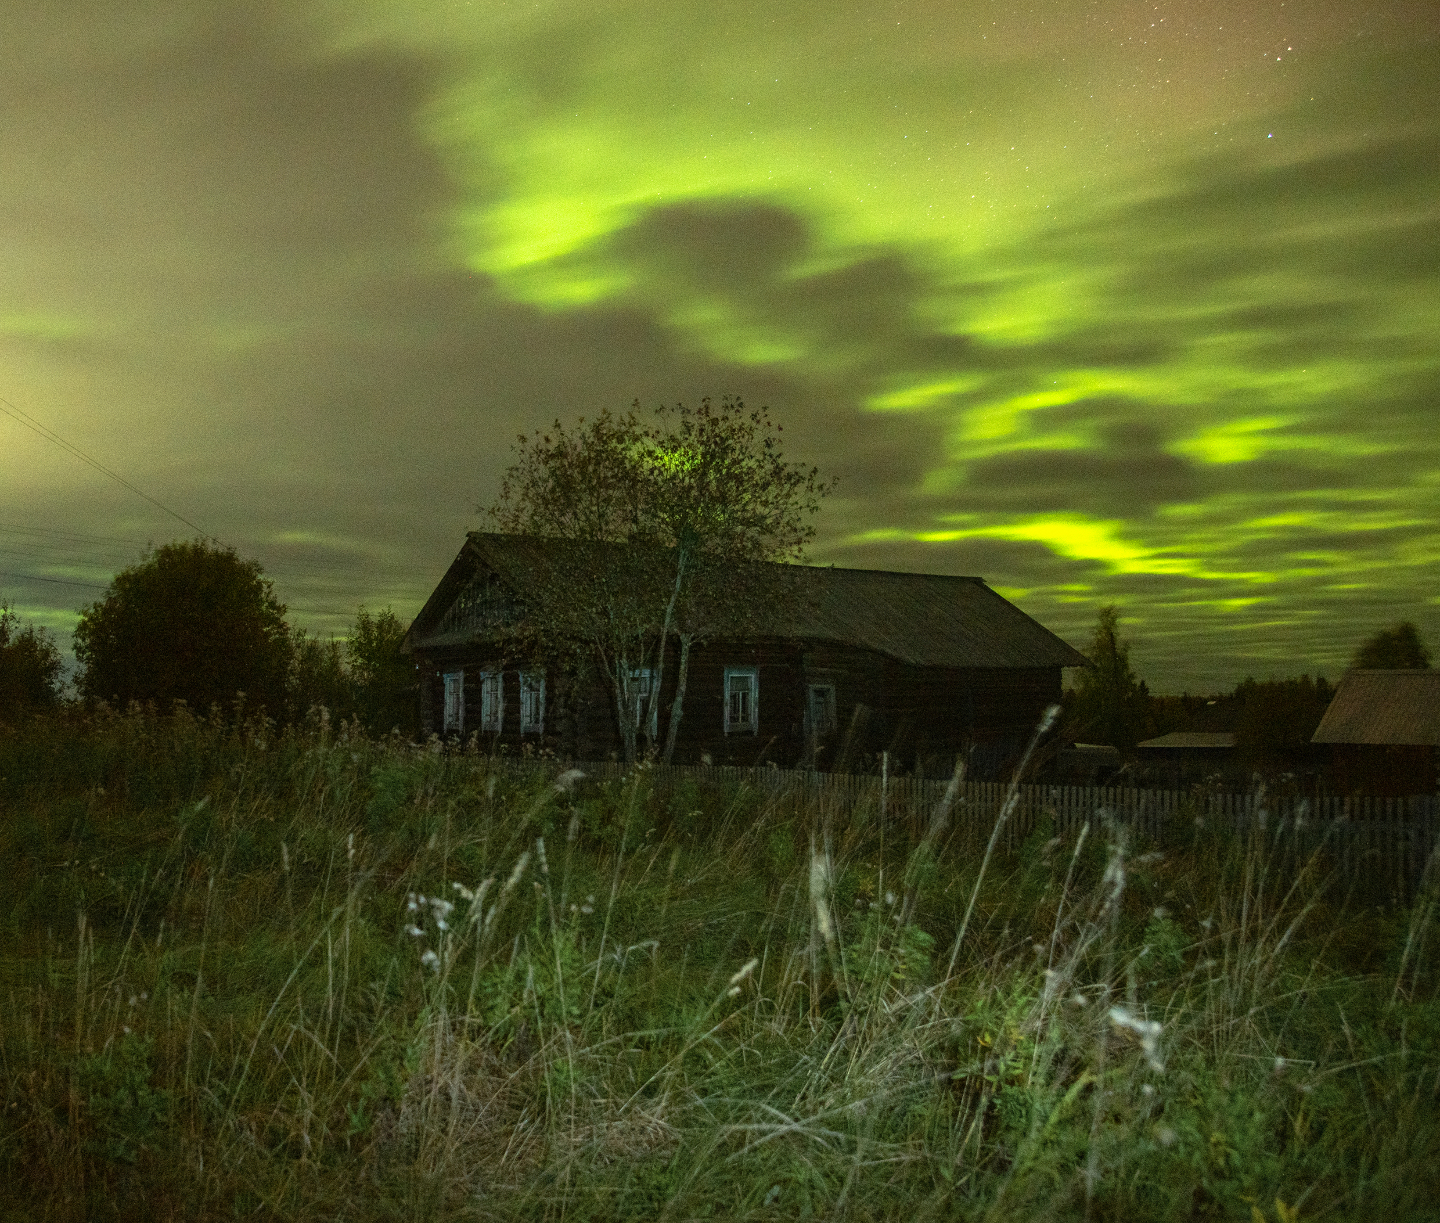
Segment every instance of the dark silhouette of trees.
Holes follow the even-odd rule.
[[[244,692],[245,707],[284,717],[293,651],[284,605],[278,602],[258,562],[239,558],[234,549],[197,540],[166,544],[115,577],[104,597],[83,611],[75,635],[75,654],[82,667],[77,684],[83,698],[124,704],[152,701],[165,710],[179,699],[200,713],[217,704],[227,708]]]
[[[1150,727],[1150,697],[1146,684],[1135,676],[1129,658],[1130,644],[1121,640],[1118,634],[1119,610],[1113,605],[1100,609],[1090,649],[1086,652],[1093,665],[1080,672],[1067,709],[1068,737],[1078,741],[1117,747],[1128,754],[1148,732]]]
[[[400,651],[407,630],[389,607],[372,614],[362,606],[358,611],[346,644],[350,676],[354,686],[356,710],[363,722],[375,732],[386,733],[395,728],[411,734],[417,729],[418,687],[415,663]]]
[[[1416,626],[1406,620],[1389,629],[1379,631],[1360,646],[1353,657],[1351,667],[1358,669],[1380,669],[1385,670],[1430,668],[1431,653],[1424,643]]]
[[[58,703],[62,662],[60,651],[50,634],[42,627],[30,625],[21,626],[19,619],[8,605],[0,604],[0,719],[16,716],[31,710],[52,707]]]

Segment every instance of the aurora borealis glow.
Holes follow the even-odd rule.
[[[561,415],[737,391],[785,419],[793,451],[842,476],[812,554],[826,563],[978,574],[1081,646],[1099,604],[1120,603],[1138,668],[1158,690],[1228,686],[1243,676],[1338,670],[1373,629],[1409,617],[1440,648],[1440,18],[1421,2],[673,3],[312,0],[281,5],[154,0],[117,14],[105,6],[17,6],[0,17],[0,393],[142,488],[266,565],[299,623],[341,629],[360,600],[415,611],[494,492],[511,436]],[[0,416],[0,572],[97,583],[184,527]],[[95,591],[0,576],[0,595],[63,630]]]

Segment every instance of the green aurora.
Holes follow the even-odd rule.
[[[268,566],[301,621],[338,629],[360,599],[413,612],[493,490],[510,436],[555,417],[735,390],[787,420],[793,448],[843,478],[813,552],[824,563],[976,573],[1079,645],[1100,604],[1120,603],[1141,670],[1158,690],[1228,686],[1243,676],[1338,670],[1362,636],[1403,616],[1440,644],[1440,21],[1428,5],[1393,3],[794,3],[338,2],[243,12],[152,3],[122,38],[96,14],[64,71],[99,73],[94,87],[54,84],[50,117],[21,81],[10,98],[36,125],[0,139],[31,184],[0,187],[0,219],[15,251],[0,292],[0,392]],[[0,463],[3,523],[59,522],[90,538],[165,538],[173,527],[125,502],[74,518],[75,478],[28,441]],[[72,228],[112,227],[97,282],[83,280],[64,217],[37,237],[24,218],[80,189],[111,193],[103,205],[69,208]],[[172,161],[166,175],[83,161],[103,119],[77,119],[107,85],[118,99],[111,137]],[[0,568],[99,581],[128,559],[67,559],[61,550]],[[0,582],[22,609],[65,625],[71,592]],[[10,19],[10,46],[59,46],[64,23]],[[162,243],[145,211],[159,198],[171,209]],[[167,63],[181,82],[154,85]]]

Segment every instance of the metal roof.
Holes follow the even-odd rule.
[[[1172,732],[1162,736],[1141,742],[1136,747],[1144,749],[1184,749],[1221,750],[1236,747],[1236,734],[1229,732]]]
[[[982,578],[762,563],[752,568],[745,586],[756,604],[746,636],[836,642],[870,649],[913,665],[965,668],[1068,667],[1089,665],[1084,656],[989,587]],[[524,536],[471,532],[464,549],[410,628],[410,645],[433,648],[472,640],[475,633],[434,632],[471,577],[486,565],[522,596],[528,571],[558,564],[577,543]],[[766,599],[765,587],[773,583],[776,598]]]
[[[1427,669],[1404,670],[1351,670],[1342,678],[1335,695],[1311,740],[1316,743],[1407,746],[1440,745],[1440,671]]]

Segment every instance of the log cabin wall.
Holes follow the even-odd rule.
[[[866,771],[887,751],[895,772],[947,776],[958,754],[965,754],[976,780],[1003,775],[1030,737],[1044,709],[1061,696],[1059,667],[966,669],[910,666],[870,650],[827,643],[771,642],[707,643],[692,650],[674,762],[748,765],[773,762],[782,766]],[[624,752],[611,687],[593,667],[574,672],[552,665],[546,669],[545,733],[520,733],[520,673],[532,667],[512,657],[500,658],[476,647],[419,657],[423,729],[441,734],[444,711],[444,673],[464,671],[464,738],[481,730],[481,673],[498,669],[503,673],[504,716],[500,735],[480,733],[482,750],[547,749],[570,759],[610,759]],[[758,675],[757,731],[726,731],[724,715],[725,670],[754,667]],[[663,744],[678,677],[678,646],[668,649],[657,726]],[[834,726],[827,731],[811,726],[808,704],[812,684],[834,689]]]

